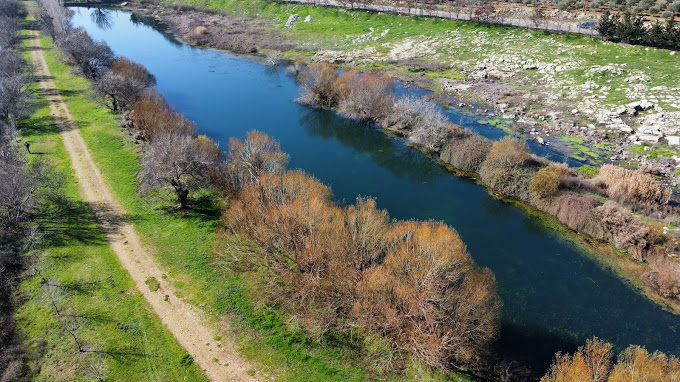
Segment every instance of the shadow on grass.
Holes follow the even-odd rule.
[[[222,212],[220,207],[218,198],[216,196],[209,193],[199,193],[201,194],[189,198],[189,206],[185,209],[181,209],[176,205],[169,205],[170,201],[175,201],[175,199],[165,198],[162,199],[167,202],[161,207],[157,208],[157,211],[170,216],[181,218],[189,219],[201,222],[215,222],[219,220]]]
[[[45,135],[55,133],[59,131],[59,128],[54,118],[50,115],[47,116],[30,118],[22,121],[19,125],[19,129],[22,135],[24,136]]]
[[[136,220],[128,215],[122,215],[110,209],[105,205],[92,204],[81,201],[74,201],[63,196],[52,199],[44,205],[36,219],[41,226],[41,231],[44,235],[43,240],[44,245],[48,247],[62,247],[72,245],[76,243],[94,245],[108,243],[107,236],[107,230],[111,233],[115,233],[119,225]],[[107,229],[103,228],[100,221],[94,211],[111,226]]]

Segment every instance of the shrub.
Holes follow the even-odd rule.
[[[302,103],[315,105],[321,107],[331,107],[337,104],[338,98],[334,88],[334,84],[338,78],[337,70],[328,62],[321,62],[310,65],[307,71],[300,73],[299,80],[302,84],[304,91],[303,96],[299,99]]]
[[[659,351],[651,354],[645,349],[639,346],[630,346],[624,352],[619,355],[617,363],[608,379],[611,382],[644,381],[673,381],[680,377],[680,360],[674,357],[668,357]]]
[[[557,193],[561,184],[561,180],[568,170],[568,168],[565,164],[550,163],[548,166],[541,169],[532,177],[529,186],[530,191],[533,195],[539,198],[551,198]]]
[[[680,295],[680,262],[667,257],[668,256],[660,256],[650,261],[650,269],[646,275],[658,293],[667,298],[678,298]]]
[[[500,303],[495,291],[496,287],[494,277],[488,269],[481,270],[474,267],[471,259],[458,235],[450,228],[440,223],[403,222],[394,226],[390,233],[392,244],[383,264],[367,270],[358,286],[358,300],[352,312],[361,324],[388,337],[397,348],[408,351],[431,366],[444,369],[451,364],[473,364],[482,354],[486,346],[497,334]]]
[[[491,141],[483,137],[473,134],[468,133],[456,136],[451,139],[441,152],[440,159],[446,163],[450,164],[460,170],[470,172],[478,172],[481,166],[491,149],[492,145]]]
[[[339,111],[347,117],[357,119],[364,122],[369,122],[376,123],[385,119],[391,112],[394,106],[393,93],[394,84],[391,78],[378,76],[370,73],[360,77],[343,98],[339,100]]]
[[[223,176],[227,181],[230,191],[237,191],[244,186],[255,184],[263,174],[279,172],[283,171],[288,160],[288,155],[282,151],[279,142],[271,138],[267,135],[256,131],[252,131],[247,134],[246,140],[242,141],[232,137],[229,142],[229,150],[227,155],[226,168],[223,172]]]
[[[606,185],[607,191],[610,197],[620,202],[634,205],[653,206],[660,206],[666,204],[672,195],[671,189],[667,187],[657,180],[652,175],[637,171],[622,168],[622,167],[606,164],[601,167],[599,179]]]
[[[505,195],[512,196],[525,200],[529,200],[529,183],[534,174],[540,167],[540,163],[529,154],[525,144],[514,138],[507,137],[493,144],[489,153],[480,168],[480,176],[486,185],[499,192]]]
[[[412,143],[426,148],[432,151],[439,147],[445,138],[447,134],[450,124],[447,117],[439,110],[435,103],[422,98],[410,97],[403,97],[396,101],[389,114],[385,118],[384,124],[388,127],[392,127],[401,130],[407,130],[408,140]]]
[[[571,358],[568,354],[557,353],[554,361],[547,375],[542,378],[540,382],[580,382],[584,381],[599,382],[606,382],[611,366],[613,354],[611,344],[593,338],[588,340],[585,346],[580,346]]]
[[[131,113],[132,124],[141,138],[151,141],[158,135],[164,133],[168,133],[184,135],[192,135],[196,133],[196,129],[193,123],[180,114],[173,111],[171,107],[160,94],[153,90],[146,90],[140,97],[136,103]]]

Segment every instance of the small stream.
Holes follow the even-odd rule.
[[[290,154],[290,167],[303,169],[331,187],[337,200],[351,203],[358,195],[375,197],[380,207],[388,210],[393,219],[443,220],[458,231],[476,262],[494,272],[504,304],[501,336],[496,347],[505,355],[529,363],[541,371],[548,368],[555,351],[571,351],[593,335],[613,343],[618,351],[630,344],[645,345],[648,349],[680,354],[680,318],[665,311],[636,292],[623,281],[591,259],[576,247],[563,240],[540,220],[511,204],[493,199],[481,185],[452,175],[418,151],[376,129],[366,127],[340,117],[331,111],[309,109],[294,102],[300,91],[296,83],[281,66],[266,66],[251,58],[220,51],[193,48],[175,40],[159,26],[146,24],[142,18],[123,11],[110,11],[108,28],[99,28],[90,16],[91,10],[75,8],[74,26],[84,27],[94,39],[106,41],[114,51],[146,66],[157,77],[157,88],[177,110],[196,122],[201,132],[217,140],[224,150],[230,137],[244,138],[246,131],[257,129],[280,141],[283,149]],[[459,109],[447,109],[452,121],[495,140],[505,134],[502,130],[477,122],[484,118]],[[564,159],[558,151],[532,143],[533,151],[554,160]]]

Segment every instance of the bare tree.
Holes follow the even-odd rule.
[[[447,118],[434,102],[417,97],[402,97],[397,101],[392,109],[393,112],[386,117],[386,124],[390,127],[406,131],[409,141],[413,143],[424,147],[429,150],[433,150],[441,144],[446,136],[450,123]]]
[[[63,4],[63,0],[38,0],[40,11],[39,17],[43,28],[48,35],[55,41],[56,41],[66,36],[70,30],[70,20],[72,16],[72,12],[65,8]]]
[[[235,138],[230,139],[226,165],[227,171],[226,175],[233,190],[237,190],[246,185],[254,184],[264,173],[277,172],[284,170],[288,160],[288,155],[282,151],[279,143],[267,135],[257,131],[252,131],[247,134],[246,140],[242,141]]]
[[[110,68],[113,63],[115,58],[113,53],[109,46],[103,41],[94,42],[84,29],[76,29],[67,35],[66,37],[59,41],[60,48],[70,56],[73,61],[82,71],[85,76],[93,80],[97,79],[106,69]]]
[[[209,173],[216,168],[220,155],[219,149],[206,135],[195,138],[191,135],[168,132],[163,132],[155,137],[153,141],[146,145],[141,161],[141,169],[138,175],[140,191],[145,196],[156,190],[171,189],[176,194],[180,210],[188,207],[189,193],[209,185]]]
[[[94,88],[107,107],[113,111],[119,111],[126,110],[132,106],[140,96],[143,90],[155,84],[155,78],[144,66],[134,62],[124,57],[119,57],[112,65],[110,70],[106,71],[102,77],[95,82]]]

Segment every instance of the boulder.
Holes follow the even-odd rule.
[[[680,136],[667,136],[666,139],[668,143],[668,145],[673,146],[680,146]]]
[[[307,15],[305,19],[304,20],[305,23],[307,23],[312,21],[312,17],[311,15]]]
[[[292,27],[295,23],[300,17],[300,16],[296,14],[292,14],[288,19],[285,25],[287,27]]]

